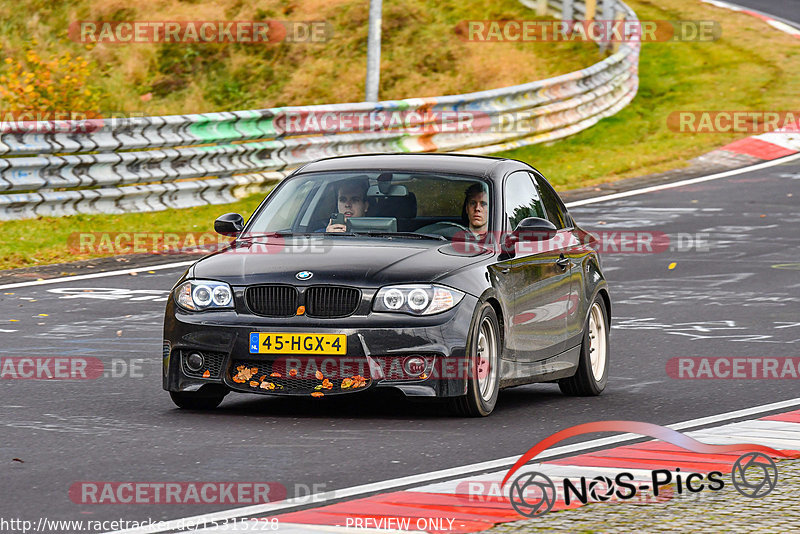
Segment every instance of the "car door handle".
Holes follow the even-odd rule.
[[[566,269],[571,266],[572,260],[566,257],[562,254],[559,258],[555,263],[562,269]]]

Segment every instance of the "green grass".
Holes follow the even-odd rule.
[[[77,215],[66,217],[45,217],[33,220],[8,221],[0,223],[4,238],[0,246],[0,269],[23,267],[101,257],[109,254],[76,253],[74,247],[79,241],[79,233],[107,232],[112,235],[117,232],[213,232],[213,222],[220,215],[231,212],[238,212],[247,217],[251,215],[269,190],[265,189],[263,194],[252,195],[232,204],[204,206],[186,209],[116,215],[107,214]]]
[[[676,168],[694,157],[744,135],[672,133],[666,126],[666,117],[675,110],[796,110],[800,83],[800,42],[755,18],[711,7],[694,0],[667,0],[656,2],[629,0],[642,20],[718,20],[722,26],[722,39],[712,43],[655,43],[643,45],[640,67],[640,88],[636,99],[620,113],[575,136],[549,145],[535,145],[501,154],[530,162],[543,172],[560,190],[610,181],[624,177]],[[263,195],[257,195],[232,204],[174,211],[120,215],[94,215],[2,222],[4,239],[0,246],[0,268],[21,267],[80,259],[67,246],[70,233],[86,231],[208,231],[217,216],[230,211],[250,215]],[[427,54],[441,52],[422,42],[401,42],[406,59],[417,63],[386,71],[382,81],[399,91],[404,78],[420,78]],[[437,43],[466,54],[491,69],[497,62],[501,49],[439,37]],[[488,10],[475,19],[488,19],[517,3],[475,3],[472,8]],[[479,90],[510,84],[511,78],[480,81]],[[334,82],[318,72],[324,102],[336,101],[324,87]],[[454,2],[438,4],[455,10],[455,17],[467,18],[463,6]],[[392,49],[384,40],[384,65],[398,59]],[[409,18],[422,17],[421,2],[412,3]],[[453,74],[450,67],[430,79],[443,81]],[[463,90],[475,90],[475,84],[456,74],[457,82],[466,84]],[[346,13],[364,15],[362,8],[352,3]],[[523,53],[516,46],[502,49],[512,56]],[[540,44],[529,44],[535,56],[544,53]],[[387,33],[407,37],[403,25]],[[250,87],[231,86],[230,90],[250,92]],[[323,61],[337,62],[336,56],[320,56]],[[430,94],[447,92],[441,86]],[[363,69],[357,65],[355,79]],[[464,92],[453,86],[449,92]],[[512,70],[520,70],[517,64],[511,64]],[[575,53],[588,53],[584,48]]]

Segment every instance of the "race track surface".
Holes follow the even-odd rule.
[[[72,502],[69,488],[78,481],[275,481],[289,488],[289,496],[307,494],[314,486],[325,491],[521,454],[539,440],[570,425],[599,420],[640,420],[663,425],[797,397],[796,380],[676,379],[666,373],[670,358],[723,356],[749,358],[800,356],[800,234],[800,163],[792,162],[717,180],[578,207],[570,210],[584,228],[602,232],[631,231],[668,234],[672,250],[652,254],[608,252],[603,257],[613,301],[612,355],[609,387],[598,398],[568,398],[553,384],[523,386],[502,392],[495,414],[485,419],[450,418],[442,407],[389,396],[297,400],[230,394],[216,412],[207,414],[179,411],[160,387],[161,335],[164,302],[181,269],[0,290],[0,357],[41,356],[78,356],[101,359],[109,376],[88,380],[2,380],[1,417],[4,497],[0,505],[1,517],[157,520],[190,516],[227,508],[198,505],[94,505]]]

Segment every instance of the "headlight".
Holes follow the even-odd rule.
[[[416,315],[430,315],[442,312],[450,309],[457,305],[465,294],[455,289],[434,285],[399,285],[383,287],[379,290],[374,300],[373,311],[390,312],[398,312]]]
[[[193,311],[199,311],[207,309],[228,308],[233,308],[233,293],[231,288],[227,283],[214,281],[200,280],[187,280],[178,286],[175,290],[174,294],[177,304],[182,308]]]

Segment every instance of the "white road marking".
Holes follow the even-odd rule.
[[[236,518],[269,514],[307,504],[320,505],[330,500],[335,500],[367,494],[383,492],[414,484],[427,482],[432,483],[441,479],[467,475],[471,473],[497,469],[513,465],[520,456],[513,456],[504,458],[471,464],[463,466],[403,477],[280,501],[227,510],[196,516],[165,521],[155,529],[154,525],[111,532],[107,534],[149,534],[174,530],[178,528],[190,528],[204,525],[216,521],[230,520]],[[665,426],[670,429],[679,430],[702,426],[796,406],[800,406],[800,397],[792,399],[724,413],[686,421]],[[638,439],[643,436],[627,433],[552,448],[536,456],[538,460]],[[714,435],[715,439],[721,439],[720,435]]]
[[[114,271],[103,272],[81,275],[77,275],[25,282],[23,282],[0,285],[0,289],[7,289],[21,287],[37,286],[42,285],[91,279],[135,273],[145,272],[149,270],[162,270],[189,266],[196,260],[188,261],[157,265]]]
[[[758,170],[795,160],[800,158],[800,153],[783,158],[761,163],[751,166],[700,177],[633,190],[596,197],[567,203],[566,206],[569,208],[632,196],[699,183],[715,180],[735,175]]]

